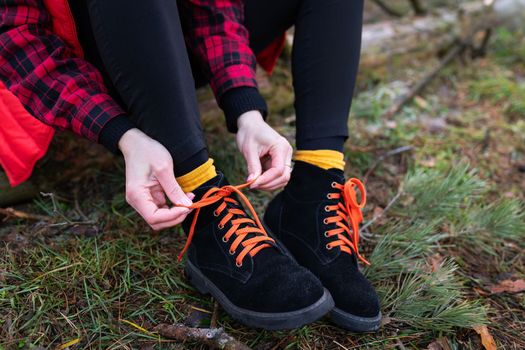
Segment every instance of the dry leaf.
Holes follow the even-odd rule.
[[[430,343],[426,349],[427,350],[451,350],[451,348],[448,342],[447,338],[441,337]]]
[[[414,99],[415,104],[421,108],[424,109],[428,109],[429,105],[427,101],[421,97],[419,96],[415,96]]]
[[[485,349],[486,350],[495,350],[497,349],[496,344],[494,340],[487,327],[488,326],[476,326],[472,328],[480,335],[482,344]]]
[[[496,294],[505,292],[512,293],[517,293],[525,291],[525,280],[521,279],[515,280],[505,279],[507,280],[503,280],[496,285],[489,287],[489,289],[492,294]]]
[[[473,289],[477,294],[481,296],[485,296],[489,295],[489,293],[482,289],[477,287],[474,287]]]
[[[391,323],[391,318],[387,316],[383,316],[381,320],[381,327],[382,327],[390,323]]]
[[[442,255],[438,253],[435,253],[435,254],[427,258],[427,262],[431,268],[431,272],[435,272],[439,270],[443,262],[443,258],[444,259]]]
[[[432,157],[429,158],[425,159],[424,159],[420,161],[420,163],[422,166],[429,167],[431,168],[435,166],[436,162],[436,159]]]

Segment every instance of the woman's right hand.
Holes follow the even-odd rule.
[[[144,219],[155,231],[175,226],[184,220],[191,210],[183,207],[171,207],[167,206],[166,196],[173,203],[183,204],[188,206],[192,204],[193,193],[185,194],[174,177],[172,157],[164,146],[151,138],[138,129],[134,128],[127,131],[119,141],[119,147],[125,158],[126,192],[126,200]]]

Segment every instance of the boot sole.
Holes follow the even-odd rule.
[[[316,321],[332,310],[334,306],[334,302],[329,292],[325,289],[321,298],[313,304],[307,307],[297,310],[287,312],[269,313],[253,311],[239,307],[232,303],[213,282],[203,275],[201,271],[187,260],[185,267],[185,272],[190,282],[197,290],[203,294],[211,294],[219,303],[226,312],[235,319],[250,327],[271,330],[285,330],[297,328]]]
[[[354,315],[344,311],[336,307],[330,312],[330,318],[333,322],[339,326],[351,331],[359,333],[372,332],[378,330],[380,326],[382,317],[381,312],[377,316],[371,317],[363,317]]]

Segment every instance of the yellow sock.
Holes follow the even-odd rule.
[[[209,180],[217,176],[217,173],[214,165],[213,164],[213,159],[210,158],[204,163],[190,172],[181,176],[176,178],[177,182],[181,187],[184,192],[190,192],[192,191]]]
[[[345,165],[344,157],[343,153],[337,151],[331,150],[299,150],[295,152],[294,159],[296,161],[302,161],[319,167],[326,170],[332,168],[343,170]]]

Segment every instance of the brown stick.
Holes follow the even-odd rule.
[[[399,98],[383,113],[382,118],[388,119],[397,114],[400,110],[426,87],[434,78],[438,76],[439,72],[451,62],[455,58],[461,54],[467,46],[463,43],[459,43],[453,47],[436,67],[429,72],[414,86],[404,95]]]
[[[14,208],[0,208],[0,214],[1,214],[7,217],[11,217],[29,220],[44,221],[45,221],[49,222],[53,220],[51,217],[35,214],[33,214],[13,209]]]
[[[223,328],[196,328],[190,327],[180,324],[159,324],[153,329],[160,335],[167,338],[177,340],[182,342],[187,341],[196,341],[215,349],[234,350],[250,350],[251,348],[226,333]]]
[[[212,315],[210,322],[210,328],[217,328],[217,324],[219,311],[219,305],[217,301],[215,301]]]
[[[405,146],[402,146],[389,151],[381,155],[369,168],[366,172],[363,178],[364,182],[366,183],[369,177],[380,163],[385,159],[388,157],[396,155],[405,152],[412,151],[413,147],[409,145]]]

